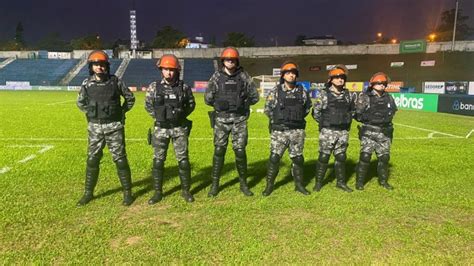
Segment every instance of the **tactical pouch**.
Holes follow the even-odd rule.
[[[97,115],[97,102],[93,102],[89,104],[86,109],[87,111],[86,116],[87,114],[87,117],[91,118],[95,118]]]
[[[174,121],[178,120],[179,116],[179,110],[176,108],[171,107],[167,107],[166,109],[165,116],[166,120],[173,121]]]
[[[165,106],[155,106],[154,110],[155,112],[155,118],[157,122],[165,122],[166,120],[166,111],[167,111]]]
[[[187,136],[191,136],[190,135],[192,129],[193,123],[191,120],[185,119],[184,126],[185,124]]]
[[[216,109],[218,111],[225,111],[229,110],[229,103],[228,101],[220,100],[219,100],[214,103],[215,110]]]
[[[393,134],[394,130],[393,126],[388,126],[390,127],[385,127],[383,130],[383,134],[392,140],[393,138]]]
[[[210,121],[211,128],[214,128],[215,126],[216,112],[214,111],[209,111],[208,113]]]
[[[358,136],[359,140],[361,140],[363,135],[363,127],[362,127],[359,125],[357,125],[358,132]]]
[[[147,141],[148,145],[151,145],[152,143],[152,130],[150,127],[148,130],[147,137]]]

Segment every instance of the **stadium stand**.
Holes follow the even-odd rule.
[[[29,81],[31,85],[56,86],[63,76],[67,74],[74,65],[79,61],[75,59],[58,60],[42,59],[37,59],[33,60],[29,59],[17,59],[0,70],[0,84],[4,84],[8,81]]]
[[[141,87],[146,87],[152,82],[160,78],[160,73],[156,66],[156,60],[148,59],[131,59],[126,69],[122,78],[126,85],[130,87],[136,87],[140,90]]]
[[[184,82],[188,85],[192,87],[194,86],[194,81],[208,81],[210,77],[211,77],[215,70],[214,68],[214,64],[212,59],[185,59],[184,64]]]
[[[87,63],[80,71],[72,80],[69,84],[71,86],[80,86],[84,80],[85,79],[89,76],[88,67]],[[110,59],[110,73],[115,73],[115,72],[120,65],[120,64],[122,61],[122,59]]]

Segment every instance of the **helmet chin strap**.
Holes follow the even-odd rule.
[[[109,78],[109,74],[107,73],[96,73],[96,76],[102,81],[107,81]]]

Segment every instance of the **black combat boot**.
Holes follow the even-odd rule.
[[[216,146],[213,158],[213,164],[211,176],[212,181],[211,188],[208,194],[209,197],[216,197],[219,192],[219,183],[221,171],[223,167],[225,158],[225,151],[226,151],[225,147]]]
[[[364,184],[366,179],[370,164],[363,161],[359,161],[356,172],[356,189],[359,190],[364,190]]]
[[[294,179],[295,185],[295,191],[297,191],[305,195],[309,195],[310,193],[306,189],[303,184],[304,170],[303,171],[304,160],[303,156],[298,156],[292,159],[293,163],[292,164],[292,172],[291,170]]]
[[[353,190],[347,186],[346,182],[345,167],[345,161],[340,161],[336,160],[334,166],[335,170],[336,180],[337,180],[336,187],[346,192],[353,192]]]
[[[280,157],[276,154],[272,154],[271,153],[270,158],[268,165],[266,180],[266,185],[265,189],[262,193],[263,196],[269,196],[273,191],[274,187],[274,183],[279,171],[279,167]]]
[[[179,170],[178,168],[182,189],[182,196],[185,200],[187,202],[194,202],[194,199],[195,200],[193,196],[190,192],[191,180],[191,176],[190,171],[191,173],[190,165],[188,159],[184,159],[179,162]]]
[[[93,198],[93,193],[98,180],[99,170],[100,170],[98,165],[95,167],[90,167],[89,164],[86,168],[85,189],[84,194],[81,199],[77,202],[77,207],[85,205],[90,202]]]
[[[249,189],[247,181],[247,157],[245,151],[246,150],[240,149],[237,150],[235,150],[236,162],[236,167],[239,175],[240,189],[242,193],[246,196],[252,196],[255,194]]]
[[[379,159],[377,166],[378,179],[379,185],[383,187],[388,190],[392,190],[394,189],[388,182],[388,159],[386,158],[382,158],[382,155]]]
[[[123,157],[116,161],[117,173],[121,183],[123,190],[123,200],[122,205],[126,206],[130,206],[133,203],[134,199],[132,195],[132,188],[131,173],[127,158]]]
[[[315,185],[313,189],[313,191],[318,192],[322,189],[323,185],[324,178],[329,164],[318,161],[316,166],[316,170]]]
[[[154,195],[149,199],[148,204],[151,205],[155,204],[159,202],[163,199],[163,193],[162,188],[163,184],[164,172],[164,162],[155,158],[153,161],[152,176],[154,189],[155,191]]]

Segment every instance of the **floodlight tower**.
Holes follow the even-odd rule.
[[[130,10],[130,43],[131,41],[130,47],[132,51],[132,58],[136,58],[136,50],[138,47],[137,31],[136,18],[135,2],[134,0],[132,10]]]

